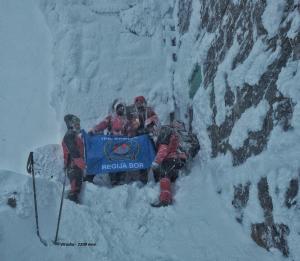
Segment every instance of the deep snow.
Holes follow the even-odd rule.
[[[5,83],[0,99],[1,112],[5,111],[4,124],[0,125],[1,143],[3,154],[1,167],[16,171],[0,171],[0,246],[1,260],[7,261],[16,260],[150,260],[171,261],[192,260],[229,260],[283,260],[281,253],[273,249],[269,252],[257,246],[249,236],[251,222],[263,222],[263,212],[257,200],[257,186],[251,186],[249,204],[245,210],[245,221],[243,226],[236,222],[232,205],[233,185],[251,180],[255,184],[266,172],[274,182],[270,184],[270,192],[274,199],[274,221],[288,223],[291,227],[290,245],[293,259],[297,260],[300,255],[298,248],[300,224],[297,218],[299,209],[294,209],[291,217],[282,211],[285,184],[298,168],[299,151],[295,141],[299,139],[299,104],[295,108],[295,115],[293,119],[294,131],[284,134],[279,127],[273,131],[267,150],[259,156],[251,158],[243,166],[232,168],[230,154],[213,160],[209,159],[211,145],[206,129],[211,122],[208,89],[200,88],[193,101],[195,110],[194,128],[200,138],[202,151],[195,161],[190,175],[181,177],[176,186],[175,205],[167,208],[154,209],[148,204],[157,198],[158,186],[151,182],[143,188],[137,183],[117,187],[112,189],[106,186],[85,184],[82,194],[82,206],[65,199],[60,234],[60,239],[66,242],[96,243],[96,247],[56,247],[49,242],[54,239],[63,176],[61,150],[59,145],[46,145],[58,141],[63,135],[61,127],[64,113],[76,113],[81,117],[83,127],[87,129],[107,114],[109,104],[116,97],[121,95],[129,104],[135,95],[145,95],[165,122],[173,108],[175,96],[178,107],[183,107],[190,102],[185,88],[192,65],[203,59],[213,38],[213,34],[203,33],[198,44],[194,42],[198,27],[199,1],[194,1],[190,30],[182,40],[180,50],[170,44],[173,36],[179,37],[172,29],[176,23],[168,14],[175,1],[144,0],[84,1],[39,0],[39,5],[51,33],[51,39],[36,2],[22,2],[1,0],[0,32],[7,41],[0,41],[1,60],[0,65],[0,77]],[[255,82],[274,57],[264,47],[258,40],[248,59],[233,71],[228,69],[232,59],[229,55],[219,67],[217,77],[218,121],[222,121],[226,114],[223,104],[224,89],[222,89],[225,71],[232,83]],[[24,174],[24,161],[27,153],[21,155],[19,160],[15,158],[15,151],[25,151],[39,145],[45,145],[35,151],[41,235],[51,244],[46,249],[36,237],[31,177]],[[267,107],[262,103],[256,108],[251,108],[238,122],[230,139],[237,147],[242,143],[247,132],[259,128]],[[299,62],[290,62],[280,75],[278,82],[281,91],[300,100],[298,89],[293,88],[299,77]],[[9,196],[17,197],[17,208],[13,209],[5,204]],[[58,118],[57,122],[48,104],[48,91],[52,86],[51,101]],[[272,35],[276,31],[278,20],[274,18],[275,29],[264,19],[264,23]],[[299,25],[299,18],[295,13],[293,20],[293,36]],[[175,51],[178,56],[178,63],[174,64],[171,57]],[[265,17],[274,11],[279,11],[267,6]],[[238,44],[231,49],[231,54],[237,53]],[[278,179],[282,185],[276,192]],[[16,70],[21,77],[14,77]],[[277,0],[276,9],[282,1]],[[16,42],[24,44],[12,45]]]
[[[260,248],[250,239],[241,226],[236,223],[230,212],[225,210],[218,194],[212,188],[213,179],[209,169],[201,169],[195,165],[190,176],[182,177],[177,186],[176,204],[170,207],[157,209],[151,207],[149,203],[157,196],[158,190],[156,184],[150,183],[141,189],[137,183],[121,186],[114,188],[100,187],[90,184],[85,184],[81,206],[65,199],[62,217],[60,233],[60,240],[64,242],[83,243],[96,243],[95,247],[72,247],[54,246],[50,241],[54,239],[59,203],[59,195],[61,191],[61,184],[39,177],[37,179],[38,197],[39,201],[41,234],[49,243],[48,247],[43,246],[35,234],[35,229],[32,194],[32,181],[30,177],[10,172],[2,171],[0,183],[5,189],[1,191],[0,197],[3,201],[11,190],[17,191],[17,209],[12,209],[1,202],[0,229],[0,249],[3,260],[83,260],[160,260],[164,261],[171,260],[237,260],[281,260],[279,252],[271,254]]]

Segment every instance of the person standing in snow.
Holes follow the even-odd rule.
[[[156,143],[157,153],[152,165],[154,176],[156,182],[160,181],[160,189],[159,202],[151,205],[155,207],[166,206],[172,204],[173,198],[172,196],[171,183],[175,182],[178,176],[179,169],[180,169],[184,166],[187,159],[187,154],[183,151],[180,150],[180,138],[176,129],[180,124],[175,120],[169,125],[165,125],[160,128],[158,132],[157,139]]]
[[[140,124],[139,128],[137,130],[137,135],[148,133],[150,131],[146,128],[149,127],[150,123],[154,123],[158,124],[159,120],[157,115],[151,106],[147,106],[147,102],[144,96],[138,96],[134,98],[134,108],[135,106],[137,112],[137,116],[139,120]]]
[[[80,193],[83,179],[84,171],[86,166],[84,160],[84,148],[83,141],[80,134],[80,120],[77,116],[70,114],[64,116],[64,120],[68,129],[64,137],[62,142],[64,161],[64,167],[67,172],[71,187],[71,189],[68,195],[69,199],[79,204],[79,199],[78,197]]]
[[[126,136],[130,137],[134,136],[139,126],[139,121],[134,119],[130,120],[127,119],[125,111],[126,106],[123,102],[117,99],[113,102],[112,108],[113,112],[109,115],[102,121],[91,129],[89,132],[90,136],[99,133],[103,133],[106,129],[109,134],[119,136]],[[115,173],[109,173],[110,178],[112,186],[119,185],[125,178],[127,172],[117,172]]]

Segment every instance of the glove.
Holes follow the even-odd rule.
[[[152,162],[151,168],[154,170],[157,170],[160,166],[157,162],[153,161],[155,162]]]

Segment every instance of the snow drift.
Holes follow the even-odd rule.
[[[300,20],[299,7],[295,1],[171,0],[165,1],[149,0],[78,0],[74,1],[40,0],[39,5],[53,36],[53,65],[55,81],[52,97],[52,105],[61,120],[65,113],[75,113],[82,119],[83,127],[87,129],[105,116],[113,99],[119,96],[130,104],[136,95],[145,95],[161,117],[162,122],[168,122],[170,113],[188,123],[193,114],[192,125],[200,140],[202,149],[195,161],[190,174],[179,179],[176,186],[175,206],[154,210],[148,204],[157,196],[158,186],[151,182],[143,188],[137,183],[111,188],[101,179],[97,185],[86,184],[81,195],[83,204],[79,206],[66,200],[63,211],[60,239],[76,243],[85,242],[96,243],[96,247],[43,247],[34,233],[35,229],[32,196],[31,177],[1,170],[0,250],[6,260],[83,260],[189,260],[281,260],[287,257],[299,261],[299,156],[299,87],[299,32]],[[49,242],[54,236],[63,176],[60,145],[49,145],[36,151],[37,181],[42,234]],[[9,207],[6,203],[9,197],[16,198],[16,208]],[[8,250],[14,245],[15,252]]]

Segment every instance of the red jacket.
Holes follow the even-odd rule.
[[[147,127],[145,125],[146,120],[148,120],[152,119],[154,123],[155,122],[158,122],[158,118],[156,113],[154,111],[152,107],[146,107],[143,109],[138,110],[138,114],[141,125],[140,127],[143,128]]]
[[[127,122],[127,119],[121,116],[114,114],[116,115],[110,115],[108,116],[102,121],[93,128],[95,132],[101,132],[105,130],[106,128],[111,134],[116,135],[125,135],[125,126]]]
[[[158,148],[155,160],[154,161],[159,164],[161,164],[165,159],[176,158],[187,160],[187,157],[185,153],[180,151],[179,148],[179,137],[177,133],[170,128],[169,133],[161,135],[159,135],[157,144]]]
[[[113,135],[121,135],[130,136],[135,136],[136,130],[139,126],[139,123],[135,123],[134,120],[129,121],[126,117],[113,114],[115,115],[110,115],[108,116],[102,121],[93,128],[95,132],[101,132],[105,130],[106,129]]]
[[[68,130],[63,139],[62,143],[64,160],[64,166],[67,167],[72,167],[76,166],[82,170],[85,168],[84,155],[84,146],[83,141],[80,135],[78,135],[75,131],[71,130]],[[70,157],[70,161],[68,166],[68,157]]]

